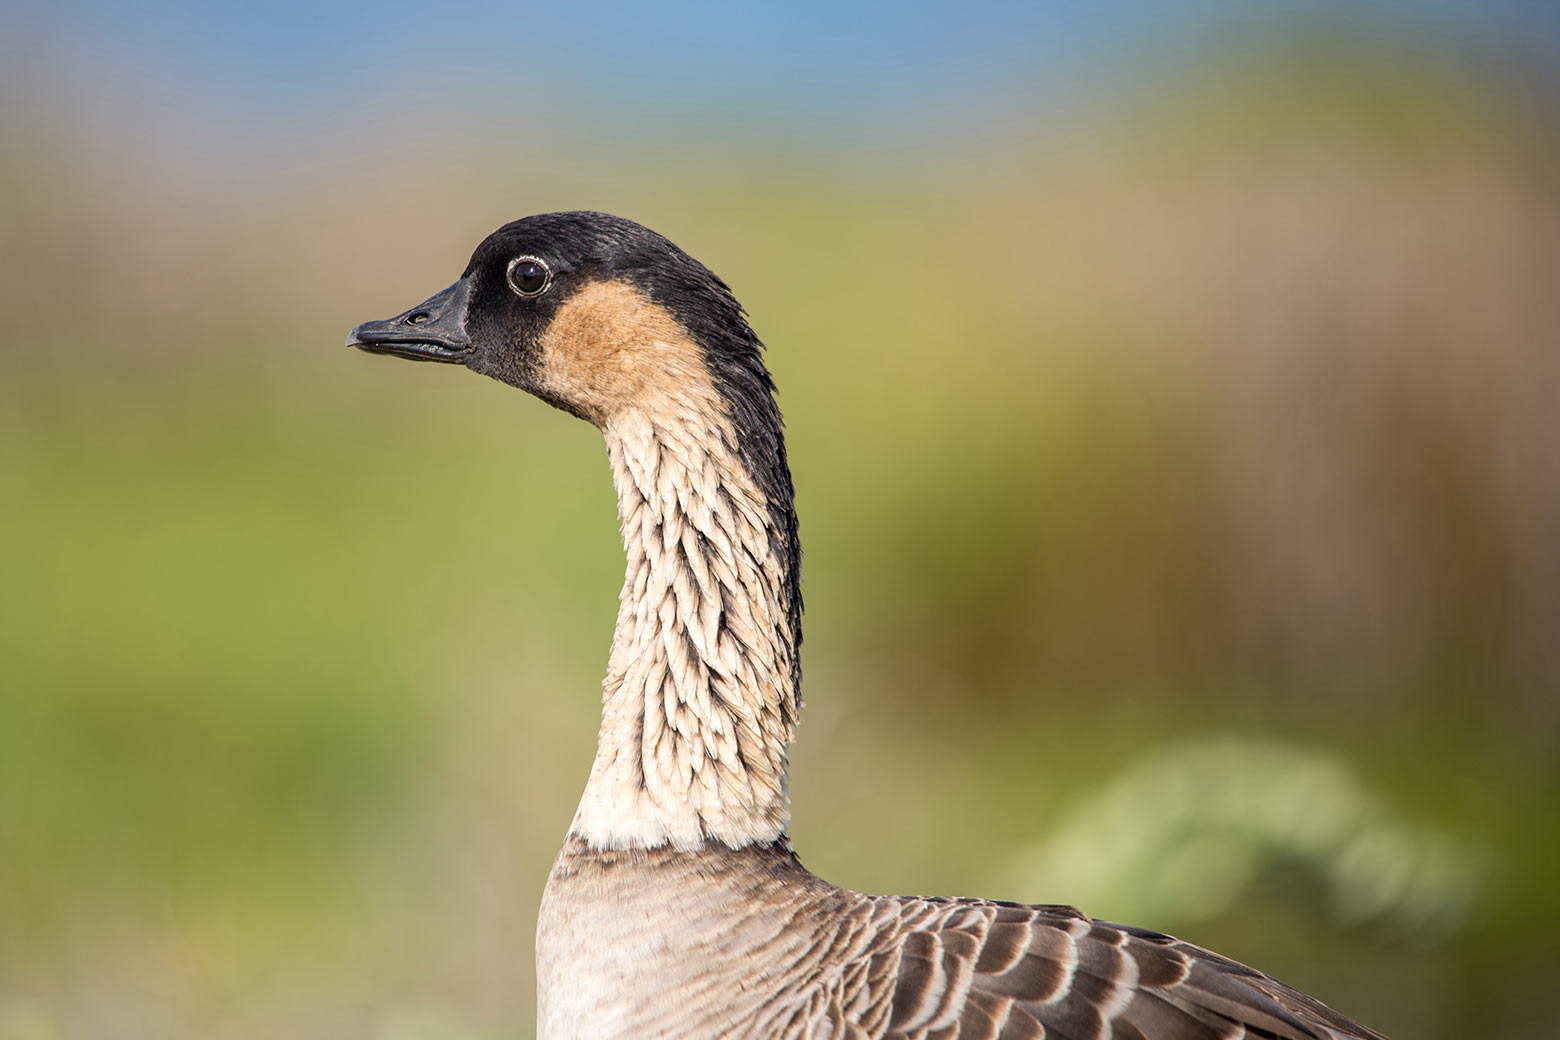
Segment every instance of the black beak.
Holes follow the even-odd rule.
[[[387,320],[365,322],[354,327],[347,338],[347,345],[374,353],[390,354],[414,360],[462,364],[472,355],[472,348],[466,325],[469,285],[464,278],[408,311]]]

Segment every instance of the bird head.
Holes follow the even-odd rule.
[[[503,226],[481,241],[458,282],[390,320],[364,322],[352,330],[347,343],[363,350],[418,360],[458,364],[515,386],[603,428],[626,409],[649,408],[705,391],[716,393],[739,428],[758,418],[778,425],[778,416],[749,413],[772,411],[772,384],[759,356],[760,344],[727,286],[709,270],[659,234],[631,221],[601,213],[571,212],[530,216]]]

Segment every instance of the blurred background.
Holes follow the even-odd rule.
[[[826,5],[24,4],[12,0],[0,49],[0,301],[0,1040],[223,1037],[525,1038],[533,1031],[532,927],[540,890],[588,769],[622,560],[600,435],[492,381],[343,350],[350,325],[401,311],[451,282],[487,231],[531,211],[602,208],[654,226],[720,272],[750,309],[782,391],[806,544],[806,712],[794,755],[795,843],[812,870],[855,889],[1056,901],[1180,935],[1261,967],[1399,1039],[1560,1037],[1553,1003],[1560,847],[1560,7],[1537,1]]]

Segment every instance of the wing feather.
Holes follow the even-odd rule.
[[[1072,908],[961,900],[900,899],[899,957],[880,966],[893,969],[884,1036],[896,1040],[1343,1040],[1386,1040],[1381,1035],[1350,1020],[1308,996],[1239,963],[1159,933],[1091,920]]]

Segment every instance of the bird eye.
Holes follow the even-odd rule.
[[[544,292],[550,283],[551,271],[543,261],[535,257],[526,256],[513,259],[507,267],[507,280],[514,292],[523,297],[535,297]]]

